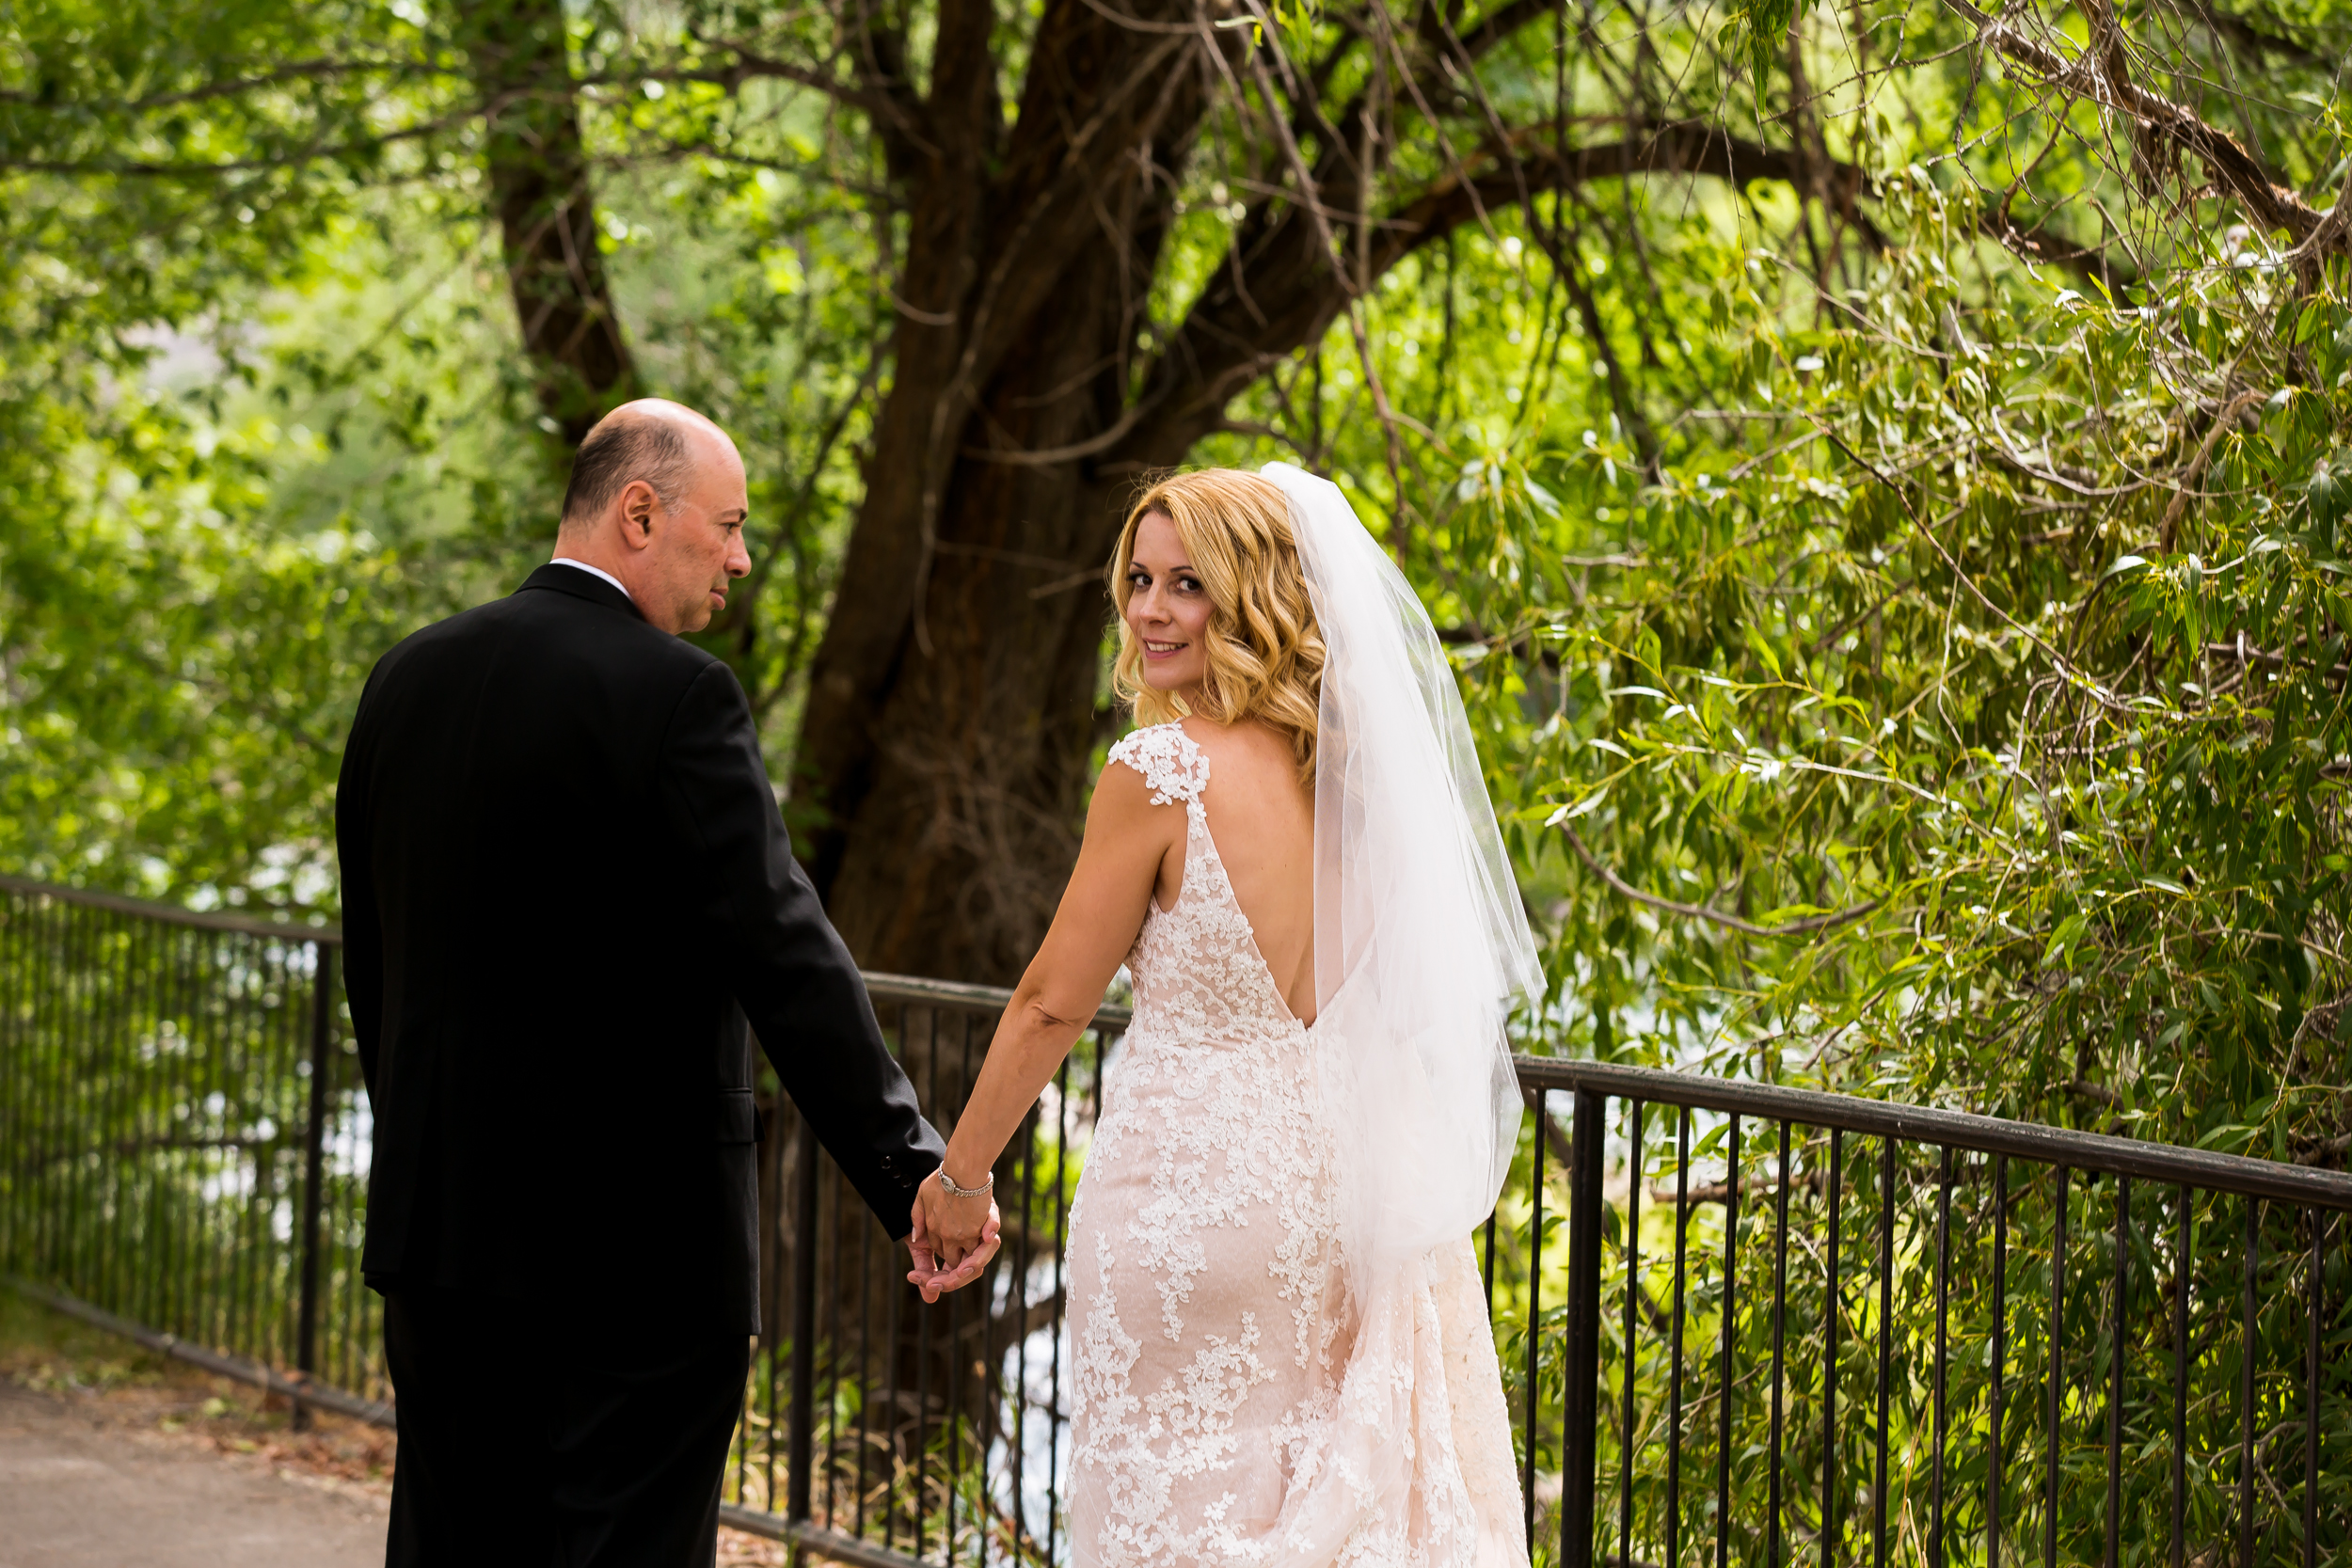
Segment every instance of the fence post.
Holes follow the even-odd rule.
[[[803,1118],[799,1125],[800,1158],[798,1163],[793,1256],[792,1383],[788,1440],[787,1519],[798,1523],[810,1517],[813,1438],[818,1147],[812,1126]]]
[[[311,942],[314,957],[310,1050],[310,1070],[304,1142],[305,1189],[300,1251],[300,1271],[296,1353],[297,1383],[307,1386],[316,1372],[320,1273],[320,1238],[323,1206],[325,1124],[328,1107],[327,1080],[330,1068],[333,968],[333,947],[323,940]],[[308,1428],[311,1414],[299,1395],[294,1402],[292,1422],[296,1431]]]
[[[1602,1172],[1602,1100],[1597,1091],[1578,1089],[1575,1094],[1570,1158],[1569,1273],[1565,1320],[1562,1568],[1592,1568],[1597,1455]]]

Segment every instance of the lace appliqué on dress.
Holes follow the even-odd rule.
[[[1169,724],[1136,730],[1114,745],[1108,753],[1107,762],[1126,765],[1141,775],[1152,792],[1152,802],[1160,806],[1180,801],[1196,805],[1209,780],[1207,758],[1179,725]]]

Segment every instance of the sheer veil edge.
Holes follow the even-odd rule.
[[[1490,1212],[1509,1169],[1522,1114],[1505,1028],[1514,1005],[1540,1001],[1546,985],[1449,662],[1428,615],[1406,580],[1332,483],[1279,462],[1261,470],[1289,497],[1297,547],[1327,651],[1320,704],[1316,787],[1314,928],[1321,1083],[1341,1160],[1343,1239],[1352,1275],[1383,1268],[1468,1236]]]

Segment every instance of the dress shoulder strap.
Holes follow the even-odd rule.
[[[1208,758],[1178,723],[1169,723],[1136,730],[1110,748],[1107,762],[1125,764],[1141,775],[1152,791],[1152,803],[1196,802],[1209,781]]]

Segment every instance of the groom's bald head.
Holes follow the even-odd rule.
[[[642,399],[619,405],[596,423],[577,450],[561,517],[565,530],[598,518],[631,480],[643,480],[667,506],[674,506],[701,457],[715,454],[713,448],[733,454],[733,443],[712,420],[689,407],[662,399]]]
[[[648,623],[674,633],[702,629],[724,605],[729,583],[750,570],[741,532],[748,507],[743,466],[732,440],[708,418],[675,403],[648,398],[616,407],[592,429],[576,454],[557,539],[557,557],[587,564],[617,579]]]

